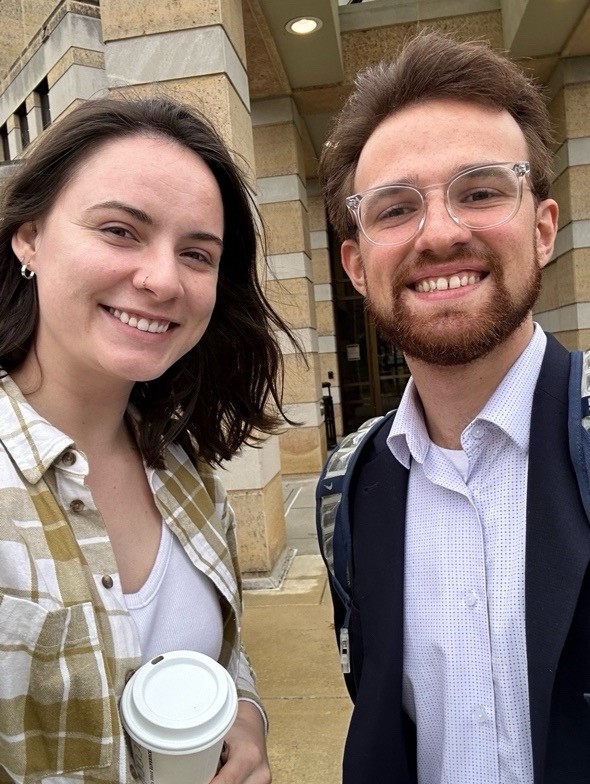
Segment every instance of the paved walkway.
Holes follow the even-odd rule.
[[[273,590],[245,590],[243,628],[245,645],[258,675],[258,687],[270,719],[268,744],[274,784],[341,784],[340,768],[343,744],[352,707],[340,673],[332,620],[331,603],[324,567],[318,552],[315,534],[314,511],[315,478],[290,476],[283,483],[288,545],[298,549],[281,588]]]

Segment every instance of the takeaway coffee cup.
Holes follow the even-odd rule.
[[[224,737],[234,721],[237,711],[237,697],[235,685],[226,670],[210,657],[195,652],[182,650],[159,655],[138,669],[128,682],[121,697],[120,708],[122,722],[131,740],[133,759],[138,777],[146,784],[208,784],[216,773]]]

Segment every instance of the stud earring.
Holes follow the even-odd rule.
[[[22,277],[27,280],[31,280],[35,276],[35,272],[29,268],[30,261],[25,263],[25,260],[23,256],[22,260],[22,265],[20,270]]]

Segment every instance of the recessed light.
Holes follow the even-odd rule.
[[[291,33],[299,35],[306,35],[318,31],[322,26],[322,20],[316,17],[299,17],[290,20],[285,26],[286,30]]]

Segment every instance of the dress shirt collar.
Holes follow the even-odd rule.
[[[461,439],[477,420],[484,420],[497,426],[503,431],[525,452],[528,448],[530,429],[530,415],[534,390],[543,359],[547,340],[545,334],[539,325],[535,323],[533,335],[526,347],[511,367],[477,416],[463,431]],[[401,400],[387,440],[388,446],[394,457],[408,469],[411,459],[423,464],[431,443],[425,423],[423,410],[415,384],[410,378]],[[515,395],[513,390],[519,390],[519,394]]]

